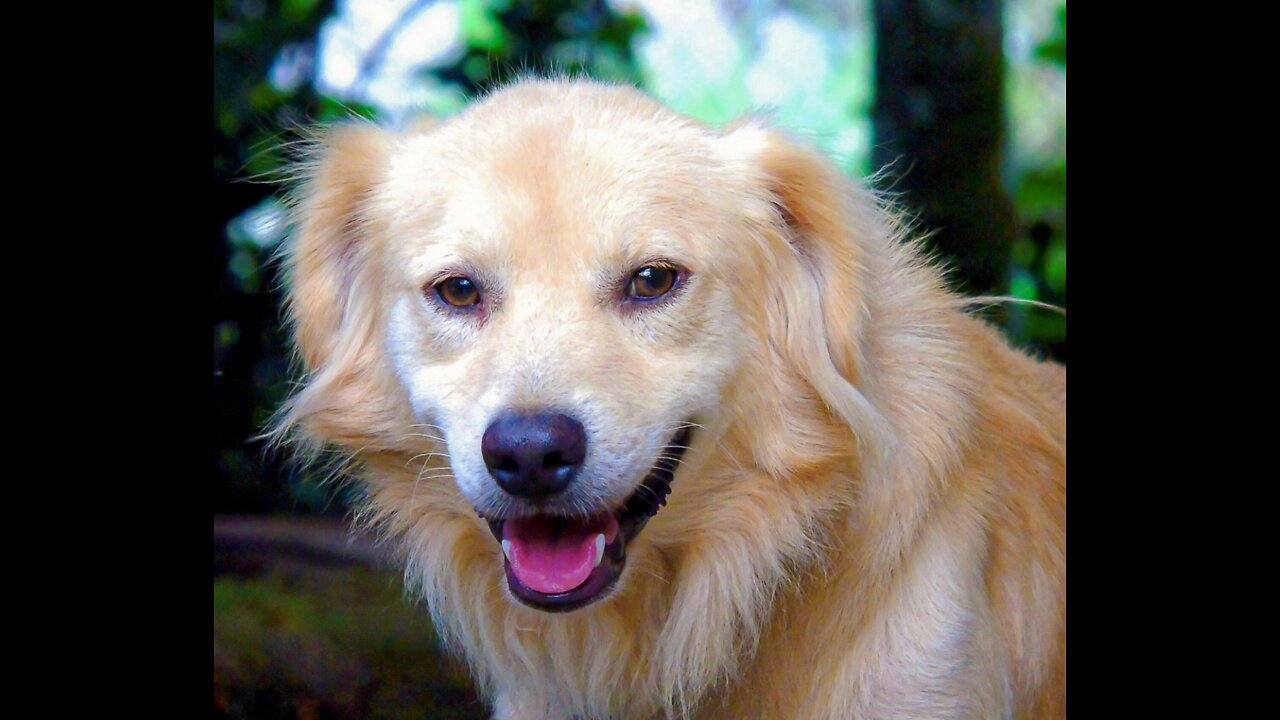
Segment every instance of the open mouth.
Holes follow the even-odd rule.
[[[600,512],[585,518],[544,515],[504,519],[485,518],[493,534],[503,546],[505,572],[510,590],[522,603],[544,611],[561,612],[578,609],[604,597],[613,588],[625,567],[627,546],[666,502],[677,467],[691,440],[693,426],[688,426],[678,432],[642,482],[619,508]]]

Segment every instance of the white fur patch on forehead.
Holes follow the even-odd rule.
[[[392,244],[390,260],[398,271],[405,271],[416,277],[426,275],[445,265],[481,261],[499,256],[501,248],[512,236],[511,217],[532,207],[528,197],[511,184],[498,181],[500,176],[478,159],[462,163],[440,156],[440,144],[436,138],[417,137],[406,139],[391,163],[388,182],[379,189],[377,205],[387,218]]]

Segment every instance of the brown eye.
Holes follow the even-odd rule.
[[[678,273],[673,269],[660,266],[644,266],[633,275],[627,288],[627,294],[630,298],[642,300],[652,300],[665,295],[673,289]]]
[[[461,276],[455,276],[444,279],[435,285],[435,290],[438,296],[447,304],[457,307],[469,307],[478,303],[480,297],[478,287],[471,279]]]

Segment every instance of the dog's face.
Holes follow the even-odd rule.
[[[518,598],[539,607],[570,610],[607,594],[624,567],[626,550],[660,502],[700,424],[714,420],[722,392],[735,370],[742,327],[733,302],[732,239],[726,236],[736,209],[717,196],[723,163],[705,129],[673,128],[678,140],[647,127],[613,123],[602,117],[570,126],[563,111],[541,109],[513,122],[510,116],[481,115],[410,137],[399,146],[377,201],[393,213],[386,219],[387,347],[417,419],[445,441],[457,487],[489,523],[507,558],[510,586]]]
[[[743,367],[784,353],[797,336],[817,339],[802,355],[826,358],[819,317],[784,315],[787,297],[825,280],[805,271],[800,258],[822,259],[823,249],[792,244],[836,214],[821,205],[788,202],[788,189],[821,200],[825,180],[797,175],[795,158],[767,154],[762,134],[723,132],[678,116],[632,90],[535,84],[515,87],[443,124],[400,133],[365,128],[351,133],[315,171],[295,254],[293,302],[301,349],[312,367],[343,367],[318,376],[342,402],[389,406],[398,402],[367,376],[385,364],[420,433],[442,444],[458,489],[490,527],[504,559],[510,591],[522,602],[546,610],[573,610],[607,596],[623,575],[628,547],[645,540],[640,531],[662,506],[673,483],[687,496],[698,480],[685,471],[730,422],[727,395],[752,397],[755,380],[740,378]],[[353,446],[370,425],[390,425],[376,410],[333,409],[328,415],[361,423],[344,443]],[[733,422],[768,428],[780,418],[767,410],[746,418],[739,405]],[[777,386],[763,395],[789,399],[806,391]],[[778,450],[763,443],[750,450],[767,455]],[[683,507],[682,513],[713,513],[713,508]]]

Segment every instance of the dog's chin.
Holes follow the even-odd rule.
[[[502,546],[506,578],[512,595],[526,605],[546,612],[567,612],[588,606],[608,596],[614,589],[625,568],[628,544],[636,538],[649,520],[665,505],[675,473],[692,438],[693,425],[679,431],[633,493],[618,507],[599,511],[587,517],[544,514],[505,518],[484,517],[494,536]]]

